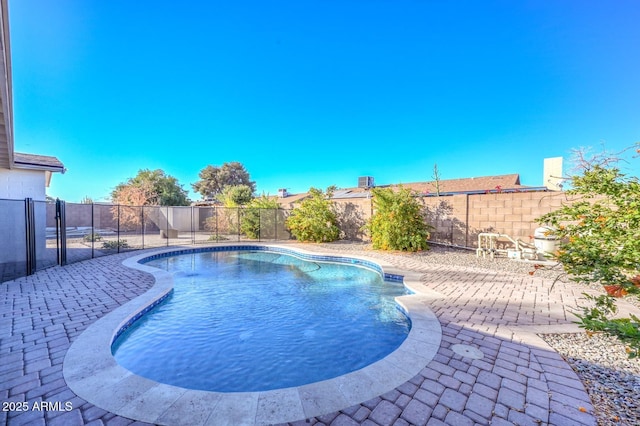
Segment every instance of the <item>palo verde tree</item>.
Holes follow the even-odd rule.
[[[226,187],[238,185],[245,185],[249,187],[252,195],[256,190],[255,181],[251,181],[249,174],[243,165],[239,162],[226,162],[221,167],[208,165],[198,173],[200,180],[192,185],[193,189],[205,198],[218,199]]]
[[[337,216],[334,206],[331,199],[336,187],[331,186],[324,192],[320,189],[314,188],[310,188],[308,197],[302,200],[300,204],[292,210],[291,214],[286,220],[286,226],[297,240],[307,242],[329,242],[337,240],[340,234]]]
[[[427,240],[430,234],[430,226],[426,223],[424,210],[413,191],[401,187],[396,191],[390,188],[372,188],[373,198],[374,214],[365,228],[370,232],[372,243],[374,249],[391,250],[416,251],[428,249]]]
[[[572,201],[558,209],[541,217],[537,221],[551,226],[562,242],[555,256],[571,279],[577,282],[602,284],[607,293],[599,296],[584,295],[594,303],[594,307],[584,307],[582,315],[577,315],[583,328],[593,331],[603,331],[617,337],[627,345],[630,356],[635,357],[640,355],[640,319],[632,314],[629,318],[612,318],[617,310],[614,298],[629,294],[636,298],[640,293],[640,183],[638,178],[625,175],[609,155],[598,155],[587,161],[583,155],[579,155],[578,162],[582,169],[581,173],[570,178],[572,188],[566,192]],[[640,154],[640,145],[635,145],[636,152]]]

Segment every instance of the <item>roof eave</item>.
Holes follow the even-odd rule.
[[[14,168],[19,169],[32,170],[45,171],[54,172],[58,172],[64,174],[66,170],[63,166],[57,166],[45,165],[28,163],[14,162]]]
[[[7,0],[0,0],[0,22],[1,26],[0,33],[0,83],[0,102],[2,110],[3,119],[0,124],[3,128],[6,138],[1,144],[0,149],[4,155],[0,155],[0,167],[12,169],[14,165],[14,157],[13,152],[14,148],[13,131],[12,87],[11,68],[11,57],[9,37],[9,16]]]

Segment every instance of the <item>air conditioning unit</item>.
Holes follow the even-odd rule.
[[[374,178],[370,176],[366,176],[364,177],[359,177],[358,180],[358,187],[361,188],[369,188],[374,187]]]

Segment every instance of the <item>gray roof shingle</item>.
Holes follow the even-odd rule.
[[[14,165],[17,167],[23,166],[46,169],[44,170],[56,171],[64,173],[64,165],[55,157],[22,153],[14,152]]]

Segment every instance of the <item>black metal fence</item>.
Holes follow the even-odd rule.
[[[57,264],[62,265],[88,259],[133,250],[176,245],[190,245],[223,242],[290,240],[291,236],[284,224],[291,210],[277,209],[206,207],[129,206],[106,204],[77,204],[60,201],[53,203],[31,200],[0,200],[0,282],[11,280]]]

